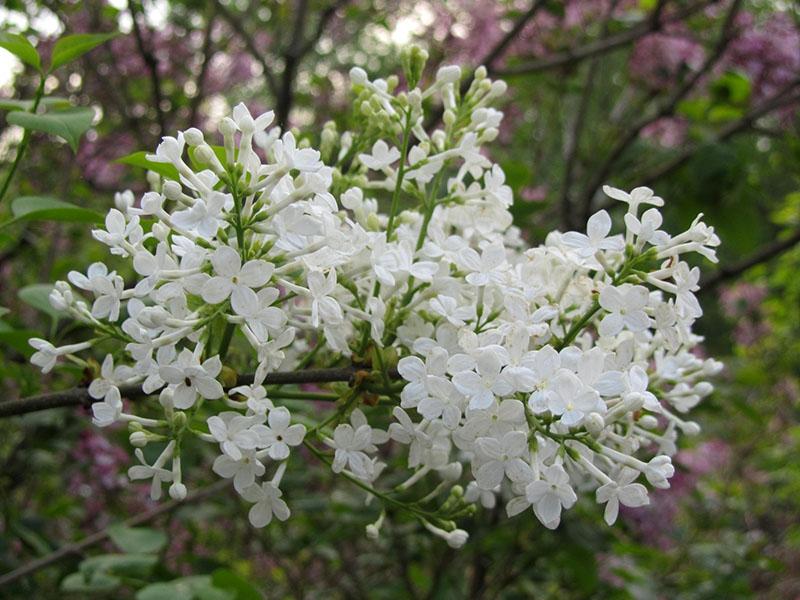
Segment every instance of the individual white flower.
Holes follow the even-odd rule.
[[[459,264],[469,272],[466,277],[466,281],[470,284],[478,287],[487,285],[497,279],[501,266],[506,262],[506,251],[502,244],[492,244],[485,247],[480,256],[476,251],[471,248],[466,248],[459,253]]]
[[[384,140],[377,140],[373,145],[371,154],[359,154],[358,157],[361,163],[369,169],[379,171],[384,169],[390,166],[401,157],[400,150],[394,147],[389,147]]]
[[[572,427],[580,424],[584,417],[591,412],[605,412],[605,404],[601,401],[596,391],[584,385],[582,381],[574,373],[562,368],[554,377],[552,387],[554,394],[548,397],[548,408],[555,415],[560,415],[560,422],[568,427]]]
[[[643,471],[648,481],[655,487],[665,489],[670,487],[668,479],[672,477],[675,471],[670,456],[663,455],[659,455],[650,460]]]
[[[171,219],[174,225],[188,232],[193,233],[207,240],[213,239],[216,235],[219,228],[224,226],[223,218],[228,204],[232,205],[233,201],[230,195],[212,191],[199,198],[189,207],[172,214]]]
[[[261,288],[268,282],[272,275],[274,268],[272,264],[262,260],[250,260],[243,265],[239,252],[228,246],[221,246],[211,255],[210,259],[214,269],[215,275],[207,280],[203,286],[201,295],[205,301],[214,304],[218,304],[230,297],[232,307],[235,313],[241,315],[247,312],[257,300],[252,299],[256,296],[254,288]]]
[[[597,502],[606,504],[604,519],[608,525],[613,525],[617,518],[620,504],[630,507],[639,507],[649,504],[647,489],[642,484],[634,483],[640,474],[637,470],[627,468],[622,468],[617,476],[611,481],[597,488],[596,493]]]
[[[262,433],[253,427],[256,422],[254,417],[246,417],[234,412],[224,412],[208,418],[207,423],[210,433],[216,441],[220,443],[222,451],[236,461],[241,460],[244,451],[255,449],[259,444]]]
[[[459,306],[455,298],[444,295],[440,295],[430,300],[430,307],[431,311],[445,318],[451,324],[457,327],[463,327],[467,321],[475,320],[476,312],[474,305],[469,305]]]
[[[112,390],[123,384],[128,380],[135,376],[135,370],[129,366],[121,365],[115,367],[112,354],[107,354],[102,363],[100,377],[93,379],[88,388],[89,395],[93,398],[98,399],[106,397]]]
[[[222,365],[218,355],[208,359],[201,364],[190,350],[184,348],[172,364],[161,366],[159,370],[159,375],[165,382],[174,386],[173,398],[175,407],[181,409],[191,408],[199,395],[206,399],[219,399],[223,394],[222,385],[215,379],[222,369]]]
[[[655,195],[652,189],[645,187],[638,187],[634,189],[629,193],[625,191],[605,185],[602,191],[611,198],[629,204],[628,212],[637,216],[639,206],[643,204],[647,204],[659,207],[664,205],[663,199]]]
[[[104,400],[101,402],[96,402],[92,404],[93,422],[96,426],[103,427],[111,425],[120,419],[122,412],[123,405],[121,399],[119,388],[111,386],[104,395]]]
[[[282,498],[282,492],[276,485],[271,482],[264,482],[259,485],[254,485],[247,488],[241,493],[242,497],[247,501],[255,503],[248,513],[248,518],[253,526],[259,528],[266,526],[271,522],[273,516],[279,520],[284,521],[288,519],[291,513],[290,509],[286,503]]]
[[[290,425],[291,417],[289,410],[284,407],[279,407],[269,411],[268,420],[268,425],[259,436],[259,445],[265,448],[270,458],[274,460],[285,460],[289,456],[290,448],[301,444],[306,432],[305,426],[301,424]]]
[[[336,288],[337,280],[335,269],[331,269],[326,277],[321,271],[312,271],[308,273],[308,288],[312,297],[311,314],[311,322],[314,327],[318,327],[322,321],[329,325],[337,325],[343,322],[343,315],[341,307],[336,299],[331,296]]]
[[[272,410],[273,404],[267,396],[267,392],[263,385],[245,385],[230,389],[228,393],[231,396],[238,394],[245,397],[247,406],[252,413],[258,415],[265,415],[267,411]]]
[[[650,319],[644,310],[649,300],[649,292],[645,286],[625,284],[618,287],[608,285],[602,289],[599,296],[599,305],[609,313],[601,320],[598,330],[599,334],[604,337],[613,336],[625,329],[635,332],[643,331],[650,326]]]
[[[173,481],[173,472],[163,467],[171,455],[175,443],[171,441],[152,466],[147,463],[141,449],[137,448],[134,453],[141,464],[130,467],[128,471],[128,477],[132,480],[141,480],[152,479],[151,485],[150,496],[152,500],[158,500],[161,496],[163,483],[167,483]]]
[[[335,428],[333,440],[325,440],[328,445],[335,449],[334,459],[331,468],[337,474],[347,467],[360,479],[371,480],[374,473],[374,465],[371,459],[364,451],[371,445],[372,432],[370,425],[362,425],[355,429],[349,424],[340,424]]]
[[[570,509],[578,499],[570,483],[569,476],[561,465],[552,465],[542,468],[542,478],[531,482],[525,488],[525,498],[534,508],[534,512],[541,522],[549,529],[555,529],[560,523],[562,509]]]
[[[496,349],[487,347],[476,358],[476,371],[464,371],[456,373],[452,380],[457,390],[469,398],[469,408],[474,409],[488,408],[493,402],[496,396],[504,396],[510,394],[514,388],[508,377],[501,373],[503,364],[502,353],[498,351],[500,347]]]
[[[572,249],[583,258],[593,258],[598,251],[621,251],[624,247],[624,241],[620,235],[609,236],[612,225],[611,218],[605,210],[601,210],[590,217],[587,224],[586,234],[571,231],[564,234],[561,239],[566,246]]]
[[[486,459],[476,469],[473,463],[473,470],[477,484],[482,490],[491,490],[500,485],[506,473],[513,480],[519,478],[519,474],[527,468],[527,464],[520,458],[528,452],[528,437],[526,433],[519,431],[509,431],[499,439],[488,437],[477,438],[475,445],[480,455]]]
[[[60,355],[59,350],[48,341],[40,338],[29,338],[29,345],[36,350],[31,358],[31,363],[37,366],[41,369],[43,374],[49,373],[54,367]]]
[[[242,451],[239,459],[234,459],[227,454],[223,454],[217,457],[214,462],[212,468],[214,472],[224,478],[229,479],[233,477],[234,487],[240,494],[255,483],[255,479],[264,475],[265,471],[264,465],[258,459],[254,449]]]

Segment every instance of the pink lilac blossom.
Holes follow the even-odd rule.
[[[767,287],[743,282],[723,289],[721,296],[721,303],[724,314],[735,323],[733,337],[737,344],[747,347],[752,346],[770,332],[769,324],[765,322],[763,316],[762,304],[768,293]]]

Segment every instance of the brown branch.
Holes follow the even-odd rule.
[[[166,130],[165,117],[162,108],[164,98],[160,78],[158,72],[158,62],[155,56],[146,45],[137,17],[140,9],[137,5],[135,0],[128,0],[128,9],[131,14],[132,25],[137,46],[140,54],[148,70],[150,78],[157,119],[160,131],[159,137],[165,134]]]
[[[497,76],[508,77],[535,73],[558,67],[571,66],[585,59],[607,53],[626,46],[649,34],[653,33],[661,29],[664,25],[683,20],[720,1],[721,0],[704,0],[661,18],[663,10],[659,6],[653,13],[656,18],[649,18],[623,32],[600,39],[575,48],[571,48],[527,63],[497,71]]]
[[[321,36],[325,28],[338,9],[350,0],[338,0],[332,3],[321,15],[314,32],[308,39],[304,40],[304,33],[308,12],[308,0],[298,0],[293,27],[292,39],[283,55],[284,69],[281,75],[281,85],[276,104],[276,124],[285,129],[288,125],[289,115],[294,104],[295,86],[297,71],[302,60],[314,47]]]
[[[789,237],[769,243],[756,251],[751,255],[729,265],[721,267],[712,273],[702,284],[701,293],[707,292],[714,289],[720,284],[737,277],[748,270],[756,266],[767,262],[800,244],[800,228],[792,233]]]
[[[617,162],[636,141],[645,128],[658,120],[673,114],[679,103],[692,91],[699,80],[709,72],[717,64],[733,37],[735,18],[741,8],[742,0],[734,0],[728,12],[721,28],[719,37],[712,50],[699,69],[686,79],[667,99],[653,115],[644,117],[635,123],[624,134],[611,151],[606,159],[597,171],[577,203],[582,209],[581,222],[585,222],[591,214],[592,202],[597,192],[606,181]]]
[[[594,83],[601,57],[597,55],[589,64],[576,115],[565,141],[565,163],[560,202],[561,212],[561,224],[564,229],[568,229],[574,226],[572,215],[573,214],[570,193],[572,186],[574,173],[577,161],[580,142],[594,87]],[[606,37],[611,20],[618,1],[613,0],[603,22],[601,37]],[[662,7],[664,3],[660,2],[658,7]],[[657,8],[656,15],[661,8]]]
[[[12,571],[0,576],[0,588],[9,585],[24,577],[58,562],[72,555],[80,555],[87,549],[110,538],[109,528],[105,528],[90,535],[77,542],[66,544],[50,554],[30,562]],[[226,480],[221,480],[188,495],[183,501],[172,500],[164,503],[150,510],[124,521],[122,525],[129,527],[139,526],[185,505],[203,500],[215,494],[228,486],[230,482]]]
[[[278,93],[278,85],[270,65],[267,61],[265,54],[258,49],[253,38],[247,31],[240,17],[234,12],[230,10],[222,2],[216,1],[216,9],[221,16],[227,21],[232,28],[234,33],[241,39],[252,58],[258,62],[262,68],[262,72],[270,92],[277,97]]]
[[[195,96],[191,99],[189,115],[189,126],[193,127],[197,125],[198,112],[203,99],[203,90],[205,83],[206,74],[213,54],[212,49],[212,33],[216,12],[216,3],[211,3],[209,6],[206,26],[201,51],[201,62],[200,67],[195,84]]]
[[[54,408],[74,406],[88,406],[100,400],[92,398],[85,387],[77,387],[66,390],[42,394],[25,398],[0,402],[0,418],[25,414]],[[298,371],[279,371],[268,374],[263,382],[266,385],[309,384],[317,383],[348,382],[353,385],[360,373],[368,372],[355,366],[340,368],[307,369]],[[159,390],[146,394],[139,385],[120,386],[120,395],[124,398],[134,400],[158,394]],[[253,384],[254,374],[245,374],[237,377],[236,386]],[[395,369],[389,372],[389,378],[396,379],[400,376]]]
[[[669,160],[662,162],[658,167],[646,174],[636,178],[637,185],[651,186],[655,182],[672,173],[684,165],[706,144],[723,142],[732,137],[747,130],[760,118],[786,105],[800,102],[800,95],[797,91],[800,86],[800,78],[791,83],[759,105],[753,108],[740,119],[731,123],[722,129],[714,136],[702,144],[696,144],[688,147]],[[607,201],[603,207],[607,208],[615,203]]]

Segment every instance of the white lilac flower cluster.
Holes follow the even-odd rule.
[[[89,341],[59,347],[35,338],[33,362],[48,372],[62,355],[86,365],[74,354],[92,347],[111,348],[89,387],[97,426],[127,421],[140,465],[130,468],[130,478],[151,480],[154,499],[167,484],[171,498],[186,497],[180,454],[193,440],[211,443],[219,452],[212,468],[253,505],[248,516],[255,527],[291,515],[279,487],[291,455],[296,463],[317,459],[392,509],[403,509],[455,548],[467,541],[454,520],[501,500],[510,516],[530,509],[545,526],[554,528],[582,491],[593,491],[611,525],[620,507],[648,504],[647,486],[668,488],[678,433],[695,434],[699,427],[683,416],[713,389],[705,380],[722,366],[691,352],[700,339],[690,331],[701,310],[696,297],[700,272],[681,259],[694,252],[714,261],[718,237],[699,218],[677,236],[661,231],[663,200],[644,187],[627,192],[605,187],[605,193],[628,207],[618,231],[606,211],[594,213],[583,232],[552,232],[540,247],[526,248],[509,212],[513,197],[502,170],[481,149],[497,136],[502,113],[491,107],[507,88],[479,67],[464,94],[460,67],[442,67],[426,90],[417,87],[425,55],[414,48],[403,55],[409,91],[399,92],[397,78],[370,80],[362,69],[351,70],[358,129],[341,133],[326,123],[316,149],[304,138],[271,126],[272,112],[253,118],[241,103],[219,125],[220,147],[195,128],[164,139],[150,159],[152,189],[137,202],[131,192],[121,193],[94,238],[108,246],[119,272],[99,262],[55,285],[51,303],[96,331]],[[313,368],[354,369],[349,381],[314,386],[271,383],[270,374]],[[147,417],[124,412],[123,397],[133,387],[156,399],[130,404]],[[425,106],[443,105],[442,126],[427,131]],[[382,511],[366,534],[378,536],[387,514]]]

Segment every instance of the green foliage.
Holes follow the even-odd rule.
[[[8,123],[22,127],[28,130],[46,133],[59,137],[68,143],[73,152],[77,152],[78,143],[81,136],[91,127],[95,117],[94,109],[83,107],[50,112],[43,114],[34,114],[29,112],[17,111],[11,112],[7,117]]]
[[[10,52],[23,62],[29,65],[38,71],[41,71],[41,60],[35,47],[29,42],[27,38],[21,35],[7,32],[0,32],[0,47]]]
[[[13,219],[0,224],[0,229],[15,223],[26,221],[53,221],[87,223],[103,223],[103,217],[100,213],[53,198],[37,196],[22,196],[14,200],[11,204]]]
[[[83,55],[103,43],[117,36],[117,32],[108,34],[81,34],[69,35],[59,38],[54,45],[51,57],[51,62],[48,70],[51,72]]]

